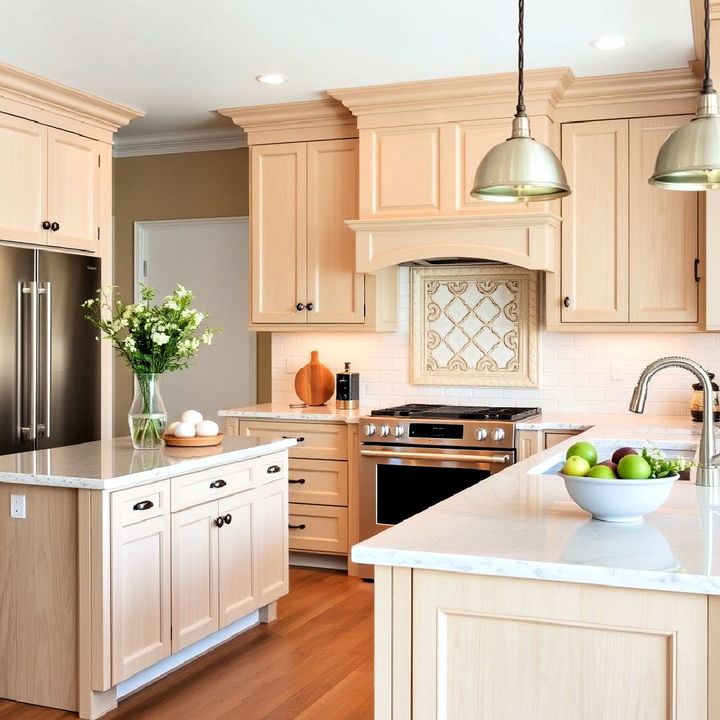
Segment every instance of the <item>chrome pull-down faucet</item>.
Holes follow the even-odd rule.
[[[684,368],[695,375],[703,387],[703,422],[699,450],[698,464],[696,476],[696,484],[703,486],[720,486],[720,455],[716,452],[713,419],[713,393],[711,380],[708,374],[701,365],[690,359],[676,356],[657,359],[647,366],[640,375],[629,405],[629,410],[641,414],[644,410],[649,382],[656,372],[665,368],[672,367]]]

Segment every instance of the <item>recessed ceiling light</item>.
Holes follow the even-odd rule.
[[[614,50],[624,48],[627,44],[627,40],[620,36],[602,36],[592,41],[591,44],[595,48],[603,50]]]
[[[255,79],[260,82],[267,84],[274,84],[272,85],[281,84],[287,82],[287,78],[281,74],[273,73],[266,73],[258,75]]]

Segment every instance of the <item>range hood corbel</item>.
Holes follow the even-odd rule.
[[[557,270],[561,218],[553,213],[522,213],[489,216],[353,220],[345,222],[356,234],[356,268],[358,273],[373,273],[383,268],[409,262],[434,258],[460,257],[481,260],[491,260],[526,268],[553,272]]]

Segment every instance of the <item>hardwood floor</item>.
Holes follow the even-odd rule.
[[[268,625],[259,625],[135,694],[121,701],[118,709],[104,716],[104,720],[371,720],[373,712],[373,585],[334,571],[303,568],[290,568],[291,593],[279,601],[278,620]],[[0,700],[0,720],[71,720],[76,714]]]

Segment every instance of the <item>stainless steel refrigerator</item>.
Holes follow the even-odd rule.
[[[81,305],[84,300],[94,296],[100,285],[100,260],[92,257],[55,252],[0,246],[0,455],[37,449],[43,449],[95,440],[100,437],[100,347],[95,338],[97,331],[84,317],[86,311]]]

